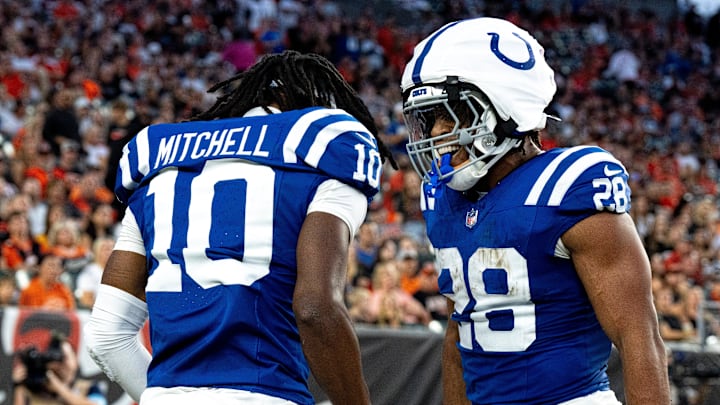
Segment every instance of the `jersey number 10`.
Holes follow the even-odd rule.
[[[272,253],[272,226],[274,207],[274,185],[275,174],[272,168],[239,161],[209,160],[200,174],[191,181],[190,200],[187,213],[187,229],[176,229],[172,223],[175,205],[175,184],[179,173],[175,170],[167,170],[157,176],[149,185],[148,196],[154,196],[154,229],[163,231],[155,233],[151,254],[158,264],[148,279],[146,291],[180,292],[182,288],[182,267],[168,255],[173,236],[187,236],[187,245],[181,251],[187,275],[204,289],[220,285],[249,285],[268,274]],[[245,210],[242,261],[231,258],[212,259],[205,254],[211,246],[210,232],[213,221],[212,208],[214,200],[224,198],[214,190],[218,182],[242,179],[246,182]],[[252,196],[252,204],[248,200],[247,196]],[[251,231],[252,237],[247,236]]]

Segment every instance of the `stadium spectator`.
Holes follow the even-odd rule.
[[[71,290],[75,287],[75,280],[79,273],[91,260],[91,251],[83,242],[79,224],[75,219],[65,219],[65,220],[54,222],[47,235],[48,249],[50,253],[58,257],[62,260],[65,273],[68,278],[63,280]]]
[[[403,171],[402,180],[402,187],[400,191],[394,195],[394,210],[397,214],[403,225],[403,232],[411,236],[416,240],[420,241],[425,239],[424,221],[422,215],[420,202],[421,196],[421,179],[414,170],[407,169]]]
[[[41,259],[37,274],[32,278],[27,286],[21,290],[18,305],[26,307],[31,307],[52,310],[74,310],[76,307],[76,302],[73,294],[69,287],[61,281],[61,277],[64,271],[61,258],[51,254],[47,254]]]
[[[397,254],[398,244],[394,239],[390,238],[384,238],[378,246],[377,255],[375,260],[375,264],[380,263],[391,261],[396,259]]]
[[[257,55],[256,48],[252,33],[248,29],[242,28],[237,28],[233,34],[233,41],[228,43],[223,50],[222,53],[223,60],[231,63],[238,72],[245,71],[255,63],[257,59]]]
[[[415,277],[420,280],[420,288],[413,295],[426,309],[431,315],[433,319],[445,321],[447,318],[447,304],[445,296],[439,291],[438,278],[439,274],[432,256],[427,257],[420,260],[419,269]]]
[[[119,99],[112,102],[110,106],[110,114],[107,132],[107,143],[110,150],[109,154],[107,171],[105,172],[104,185],[109,190],[113,190],[115,186],[115,179],[123,148],[131,138],[135,136],[142,128],[150,122],[140,122],[140,116],[133,115],[127,101]]]
[[[348,271],[349,280],[354,282],[358,279],[371,277],[377,256],[380,240],[379,226],[376,222],[370,221],[365,221],[360,227],[356,236],[349,250]]]
[[[417,249],[414,247],[406,247],[399,250],[396,257],[399,279],[399,283],[402,289],[408,294],[413,295],[419,291],[422,287],[424,279],[419,273],[419,259]],[[431,279],[432,280],[436,285],[436,281]]]
[[[75,295],[78,302],[78,306],[84,308],[92,308],[99,287],[101,283],[102,274],[115,244],[115,239],[108,236],[101,236],[94,239],[92,247],[92,254],[93,260],[82,268],[77,278],[75,285]]]
[[[48,205],[48,209],[46,219],[46,234],[55,222],[68,218],[79,220],[83,220],[83,215],[76,206],[69,201],[69,188],[64,181],[52,181],[47,188],[47,196],[46,200]]]
[[[648,238],[654,226],[655,218],[655,211],[652,206],[647,195],[642,194],[634,196],[630,212],[639,235],[644,243],[647,248]]]
[[[668,252],[663,263],[665,268],[668,273],[679,273],[699,284],[702,285],[702,269],[699,252],[693,246],[689,236],[682,236],[675,241],[673,245],[673,249]]]
[[[40,242],[30,234],[29,221],[25,212],[11,212],[7,220],[7,228],[8,236],[2,245],[2,257],[3,267],[8,269],[16,275],[18,283],[21,288],[26,286],[29,279],[36,271],[41,258],[47,251],[47,246]]]
[[[82,148],[85,156],[83,164],[86,167],[97,170],[103,173],[107,171],[110,149],[105,140],[103,127],[100,124],[92,123],[83,134],[83,141]]]
[[[639,73],[641,65],[641,61],[632,49],[632,47],[628,45],[629,46],[622,46],[610,56],[607,68],[603,72],[603,76],[612,78],[620,82],[636,82],[639,78]]]
[[[59,146],[59,155],[53,168],[52,173],[53,178],[64,182],[70,187],[74,187],[80,180],[86,170],[84,158],[81,155],[82,149],[81,145],[75,141],[65,140]]]
[[[374,323],[380,326],[395,328],[399,328],[403,326],[426,325],[431,321],[430,313],[423,307],[422,303],[414,298],[400,287],[400,275],[396,262],[391,261],[377,264],[373,273],[372,291],[366,301],[360,304],[359,311],[361,320],[368,323]]]
[[[27,213],[30,226],[30,232],[33,237],[37,237],[46,233],[46,227],[47,205],[40,180],[35,177],[27,176],[21,185],[21,194],[27,197]]]
[[[659,319],[659,327],[662,338],[666,341],[692,341],[697,338],[697,331],[687,313],[684,305],[678,306],[673,303],[673,293],[671,289],[667,288],[662,288],[656,291],[655,302]]]
[[[13,398],[13,405],[107,405],[106,388],[101,382],[79,378],[79,357],[74,347],[63,337],[55,332],[46,348],[28,347],[15,354],[17,358],[14,363],[12,373],[12,379],[14,387]],[[53,360],[39,368],[37,358],[32,358],[32,352],[36,356],[43,355]],[[45,371],[44,375],[37,375]]]
[[[98,239],[108,237],[114,238],[117,226],[118,226],[116,213],[111,205],[107,203],[102,203],[94,206],[90,214],[82,234],[83,244],[88,247],[92,246],[93,242]]]
[[[78,145],[82,142],[79,131],[79,124],[74,109],[74,103],[77,95],[70,89],[60,89],[51,95],[52,99],[51,107],[46,115],[42,129],[42,134],[43,138],[50,146],[52,151],[55,156],[60,156],[61,146],[67,142],[70,142]]]
[[[98,170],[90,169],[92,170],[85,170],[79,178],[77,182],[71,185],[69,189],[68,200],[75,210],[80,213],[83,220],[87,219],[91,214],[94,207],[101,204],[111,204],[116,201],[111,190],[107,188],[103,185],[102,173]]]
[[[0,270],[0,308],[7,306],[13,306],[17,305],[18,300],[19,296],[19,292],[14,274],[4,270]]]

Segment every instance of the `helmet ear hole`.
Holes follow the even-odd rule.
[[[489,133],[482,136],[476,138],[473,145],[482,155],[493,155],[497,153],[497,150],[500,145],[501,141],[497,135],[493,133]]]

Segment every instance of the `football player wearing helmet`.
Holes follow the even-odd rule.
[[[349,242],[365,217],[369,199],[379,190],[382,162],[390,156],[386,147],[376,138],[377,130],[366,106],[329,61],[317,55],[288,51],[266,56],[247,71],[210,89],[231,88],[208,110],[188,122],[152,125],[139,132],[125,147],[117,177],[116,194],[127,206],[121,235],[108,262],[85,334],[90,353],[106,374],[142,404],[242,403],[247,404],[314,404],[307,382],[310,371],[333,404],[368,404],[370,396],[362,373],[359,344],[343,300]],[[138,341],[137,333],[149,317],[152,357]]]
[[[421,204],[440,273],[439,284],[452,316],[447,328],[443,353],[443,384],[446,403],[503,404],[553,403],[558,404],[619,404],[605,371],[613,343],[617,347],[623,363],[625,395],[628,404],[669,404],[669,387],[664,346],[660,337],[651,292],[649,261],[629,215],[630,195],[625,167],[607,151],[591,145],[542,151],[538,134],[550,117],[544,112],[556,92],[554,73],[545,60],[543,47],[528,32],[505,20],[488,17],[451,22],[426,37],[416,47],[402,77],[405,118],[410,131],[407,149],[415,169],[424,180]]]

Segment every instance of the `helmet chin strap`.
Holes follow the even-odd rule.
[[[450,179],[447,183],[447,186],[457,191],[467,191],[477,184],[480,179],[486,175],[491,168],[511,150],[522,143],[522,139],[517,139],[507,138],[498,145],[493,148],[498,148],[498,152],[494,154],[490,160],[486,162],[480,159],[457,171]]]
[[[457,191],[466,191],[473,187],[480,179],[487,174],[488,169],[486,163],[481,160],[478,160],[466,168],[464,168],[453,175],[447,185],[451,188]]]

